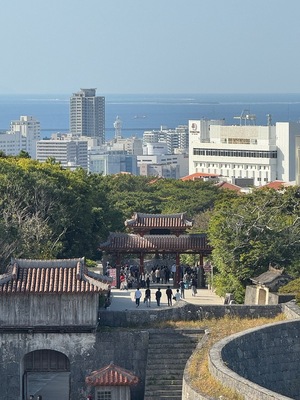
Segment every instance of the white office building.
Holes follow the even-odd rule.
[[[89,165],[88,169],[90,173],[95,173],[105,175],[117,174],[122,173],[129,173],[133,175],[138,175],[137,164],[137,155],[127,154],[123,152],[101,152],[100,149],[94,148],[89,150],[88,161],[89,159]]]
[[[55,159],[55,161],[60,163],[64,168],[74,169],[79,168],[88,169],[88,144],[87,140],[79,139],[75,139],[71,136],[64,134],[59,137],[61,138],[41,140],[37,142],[37,153],[36,157],[38,161],[44,162],[51,158]]]
[[[146,176],[154,176],[158,177],[178,179],[187,175],[188,175],[188,154],[179,154],[175,155],[169,154],[165,155],[163,154],[161,155],[148,155],[138,156],[137,159],[139,174]]]
[[[189,133],[187,125],[180,125],[174,129],[168,129],[162,126],[160,130],[145,131],[143,135],[143,145],[158,143],[163,142],[167,144],[167,154],[173,154],[177,152],[188,153],[189,139]]]
[[[36,158],[36,144],[39,139],[40,141],[40,122],[31,116],[20,116],[20,119],[18,120],[11,121],[10,130],[4,133],[0,133],[0,150],[4,152],[7,155],[18,155],[22,150],[28,153],[32,159]]]
[[[222,175],[222,179],[240,186],[261,186],[278,179],[286,182],[295,181],[295,136],[300,134],[300,124],[284,122],[279,122],[274,125],[261,126],[251,125],[243,125],[225,126],[223,120],[222,124],[218,124],[213,121],[191,120],[189,124],[189,174],[200,172]]]
[[[124,138],[120,137],[106,144],[107,151],[114,151],[123,152],[127,154],[136,155],[142,155],[143,153],[143,146],[142,139],[133,136],[133,137],[128,138]]]
[[[101,96],[96,96],[96,91],[95,87],[90,89],[81,89],[80,91],[73,94],[70,99],[70,132],[75,135],[93,137],[98,139],[98,144],[103,144],[105,141],[105,97]]]
[[[152,143],[148,143],[144,144],[143,149],[143,155],[161,155],[168,154],[168,147],[166,142],[154,142]]]

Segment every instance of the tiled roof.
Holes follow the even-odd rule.
[[[216,184],[216,186],[220,188],[225,189],[233,190],[239,192],[241,191],[241,187],[230,183],[225,181],[223,181]]]
[[[86,293],[108,291],[111,279],[89,271],[84,264],[84,259],[52,260],[36,260],[12,259],[11,264],[6,274],[0,276],[0,294],[19,293],[59,294],[64,293]]]
[[[182,181],[187,181],[191,180],[192,181],[199,179],[210,178],[216,178],[220,176],[220,175],[212,173],[194,173],[192,174],[181,178]]]
[[[263,273],[257,277],[255,277],[251,278],[251,281],[256,284],[263,284],[265,285],[270,284],[275,280],[283,275],[284,271],[284,269],[277,269],[270,267],[268,271]]]
[[[273,181],[263,186],[260,187],[263,188],[271,188],[277,190],[283,189],[286,185],[287,184],[283,181],[279,180],[274,180],[276,181]]]
[[[100,250],[133,252],[139,252],[145,250],[145,252],[165,251],[169,252],[189,252],[206,251],[211,252],[211,247],[207,244],[206,234],[189,234],[177,236],[175,235],[146,235],[142,236],[134,234],[115,233],[111,233],[107,242],[100,244]]]
[[[135,213],[131,219],[125,221],[125,225],[129,227],[138,227],[145,228],[143,227],[152,228],[181,228],[179,229],[190,227],[193,225],[192,221],[187,219],[185,213],[169,214],[151,214]]]
[[[111,363],[109,365],[101,369],[92,372],[92,374],[85,379],[86,384],[93,386],[125,386],[134,385],[138,383],[138,377],[137,377],[129,371],[117,366]]]

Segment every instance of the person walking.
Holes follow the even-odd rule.
[[[140,303],[140,301],[142,294],[139,288],[138,286],[135,292],[135,297],[136,307],[139,307]]]
[[[157,302],[157,306],[160,306],[160,302],[162,294],[160,289],[159,287],[155,294],[156,302]]]
[[[183,300],[185,297],[185,284],[183,280],[182,279],[179,283],[179,285],[181,297]]]
[[[160,280],[161,272],[158,266],[155,272],[156,279],[156,283],[160,283]]]
[[[168,306],[172,306],[172,297],[173,293],[171,288],[169,287],[171,286],[168,286],[166,292],[168,302]]]
[[[192,278],[191,288],[192,290],[192,296],[196,296],[197,290],[197,280],[194,278]]]
[[[145,291],[145,302],[147,306],[147,307],[151,307],[151,292],[150,288],[147,288]]]
[[[146,286],[148,290],[150,287],[150,278],[148,274],[146,280]]]

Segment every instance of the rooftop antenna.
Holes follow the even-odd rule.
[[[247,122],[249,122],[249,125],[256,125],[256,116],[255,114],[251,114],[250,111],[245,109],[245,111],[244,109],[240,115],[241,116],[235,116],[234,119],[239,119],[240,121],[240,126],[242,125],[242,121],[244,121],[244,125],[247,125]]]
[[[267,125],[270,126],[272,125],[272,118],[271,114],[267,114],[266,117],[267,115]]]

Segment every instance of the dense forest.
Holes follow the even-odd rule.
[[[250,282],[250,278],[267,270],[270,264],[280,268],[284,267],[294,277],[300,277],[300,194],[297,187],[289,187],[282,191],[266,189],[256,189],[251,193],[246,195],[220,189],[213,183],[200,181],[185,181],[170,179],[160,179],[124,174],[105,176],[87,173],[81,169],[74,171],[64,170],[54,159],[44,163],[32,160],[22,154],[18,157],[0,157],[0,263],[2,273],[12,256],[18,258],[60,258],[85,257],[92,260],[101,258],[98,248],[99,244],[107,239],[109,232],[125,232],[124,221],[132,216],[134,212],[153,213],[171,213],[184,212],[195,221],[191,233],[206,232],[213,249],[211,260],[214,266],[214,285],[218,294],[222,295],[231,291],[239,302],[243,299],[245,286]],[[182,262],[188,262],[188,259],[183,257]]]
[[[212,209],[215,202],[223,193],[212,184],[203,182],[184,182],[177,180],[163,180],[129,175],[125,174],[104,176],[96,174],[87,174],[82,168],[75,171],[66,170],[53,160],[43,163],[24,157],[2,157],[0,159],[0,191],[1,195],[0,216],[0,257],[2,272],[11,256],[19,258],[54,258],[85,257],[89,259],[99,259],[98,247],[99,243],[106,240],[110,232],[121,232],[125,230],[124,221],[132,216],[134,212],[155,213],[163,213],[186,212],[189,217],[195,217]],[[207,229],[207,219],[200,218],[194,229],[202,231]]]
[[[299,187],[291,186],[278,191],[271,189],[256,189],[250,194],[238,196],[230,201],[222,201],[215,204],[214,211],[209,223],[208,236],[213,249],[212,259],[217,271],[214,281],[217,292],[222,295],[227,292],[234,293],[236,301],[243,302],[245,286],[250,283],[250,278],[257,276],[268,270],[270,265],[278,269],[284,268],[287,273],[296,278],[300,276],[300,192]]]

